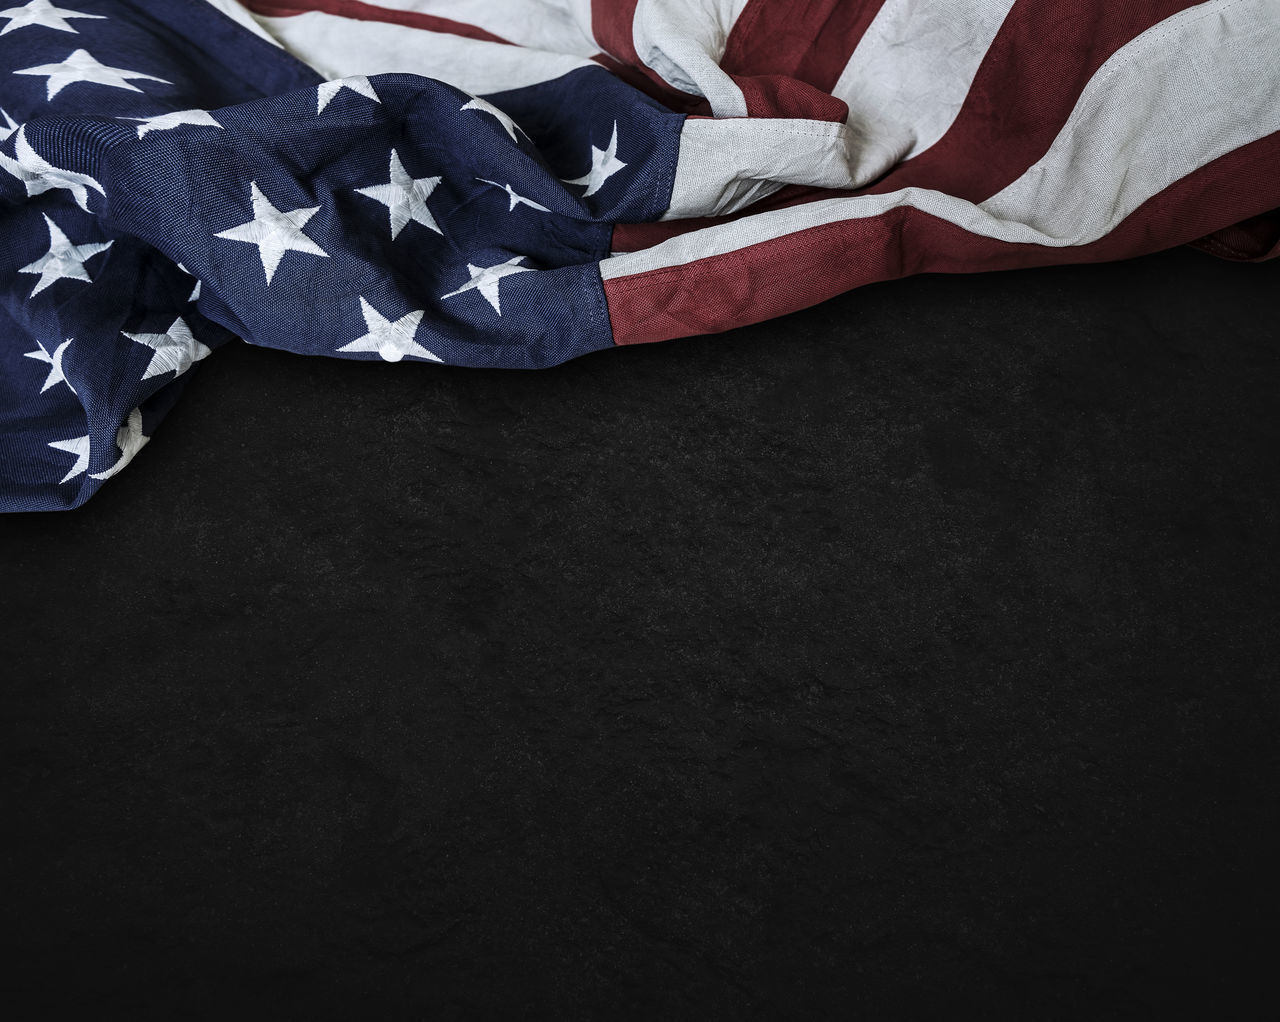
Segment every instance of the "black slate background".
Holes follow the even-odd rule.
[[[889,283],[735,334],[608,352],[535,375],[308,359],[238,344],[209,358],[145,452],[81,511],[0,519],[4,816],[0,879],[7,999],[42,1017],[563,1019],[1064,1018],[1241,1017],[1257,994],[1274,1002],[1280,839],[1280,572],[1279,265],[1233,266],[1184,250],[1122,264]]]

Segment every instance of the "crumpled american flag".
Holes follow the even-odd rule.
[[[1280,0],[303,0],[0,0],[0,509],[28,510],[76,507],[135,458],[200,362],[229,340],[352,359],[538,369],[602,348],[730,329],[805,307],[862,284],[920,272],[963,272],[1129,257],[1189,242],[1240,260],[1275,256],[1280,202]]]

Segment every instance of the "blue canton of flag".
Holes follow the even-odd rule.
[[[854,288],[915,273],[966,273],[1128,258],[1188,243],[1233,260],[1280,257],[1280,106],[1275,101],[1280,8],[1275,0],[1073,0],[1071,18],[1052,5],[1002,0],[716,0],[358,0],[0,0],[0,511],[75,507],[132,460],[199,365],[232,338],[303,353],[369,360],[518,368],[546,367],[597,349],[726,330],[802,309]]]
[[[198,363],[233,337],[303,353],[362,359],[519,368],[549,366],[613,343],[597,260],[607,256],[612,223],[653,221],[668,207],[682,119],[597,67],[585,67],[539,85],[481,98],[420,75],[391,74],[327,81],[283,51],[250,35],[208,5],[146,0],[66,0],[74,9],[36,0],[0,13],[0,239],[0,431],[0,510],[76,507],[138,454]]]

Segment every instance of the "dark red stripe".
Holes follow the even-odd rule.
[[[743,10],[727,41],[721,67],[733,76],[778,75],[788,77],[827,93],[831,92],[867,28],[883,5],[884,0],[751,0]]]
[[[855,48],[885,0],[801,0],[752,0],[743,10],[728,39],[721,64],[742,90],[750,116],[817,119],[839,122],[848,118],[847,106],[830,94]]]
[[[790,207],[824,199],[849,197],[862,193],[851,190],[822,189],[809,186],[788,185],[773,194],[737,212],[720,217],[704,217],[645,223],[622,223],[615,225],[611,242],[611,251],[628,252],[641,250],[678,236],[718,224],[729,223],[761,212]]]
[[[638,66],[640,62],[634,46],[633,23],[638,0],[591,0],[592,34],[595,40],[603,49],[623,63]]]
[[[592,37],[608,53],[595,59],[629,84],[676,112],[705,114],[711,111],[705,99],[682,92],[672,87],[639,60],[634,43],[633,23],[638,0],[592,0]]]
[[[823,120],[839,123],[848,119],[848,109],[845,103],[826,92],[792,78],[780,75],[758,76],[732,75],[733,79],[742,91],[749,116],[771,118],[793,118]]]
[[[284,3],[271,0],[240,0],[245,6],[256,13],[266,16],[293,16],[315,11],[360,21],[375,21],[455,35],[477,40],[509,44],[510,41],[472,25],[436,16],[405,11],[391,10],[355,0],[292,0]]]
[[[1149,0],[1139,5],[1099,5],[1076,2],[1050,5],[1021,0],[1012,8],[980,68],[963,108],[948,133],[928,151],[900,165],[868,188],[857,190],[829,190],[788,186],[759,203],[726,219],[837,197],[893,191],[910,186],[934,189],[976,202],[984,201],[1018,178],[1048,150],[1066,122],[1083,89],[1105,61],[1141,33],[1200,0]],[[615,251],[633,251],[712,223],[705,220],[617,226],[613,243]]]
[[[1200,0],[1145,0],[1141,3],[1044,2],[1020,0],[1012,8],[982,64],[959,115],[947,134],[932,148],[897,168],[867,191],[881,193],[911,186],[932,188],[976,202],[984,201],[1005,188],[1045,154],[1066,122],[1084,88],[1106,60],[1141,33]]]
[[[1196,247],[1224,259],[1257,262],[1280,258],[1280,208],[1223,229],[1192,243]]]
[[[916,209],[899,208],[877,217],[826,224],[722,255],[603,282],[616,344],[640,343],[721,331],[807,308],[861,285],[926,272],[963,273],[1128,258],[1183,244],[1280,205],[1280,181],[1274,171],[1280,160],[1280,133],[1275,133],[1230,153],[1188,175],[1148,201],[1106,237],[1086,246],[1063,248],[1008,243],[982,237]]]
[[[609,54],[598,54],[590,58],[639,91],[644,93],[675,112],[702,115],[710,115],[710,107],[705,99],[682,92],[671,87],[649,69],[622,63]]]
[[[621,223],[614,226],[610,246],[611,251],[624,253],[638,251],[649,248],[675,237],[716,225],[735,221],[742,216],[769,209],[767,200],[752,207],[749,212],[718,218],[704,217],[647,223]]]

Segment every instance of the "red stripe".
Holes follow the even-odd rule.
[[[787,76],[778,75],[760,76],[746,76],[732,75],[733,79],[742,91],[749,116],[771,118],[793,118],[822,120],[840,123],[848,119],[848,108],[845,103],[826,92]]]
[[[710,114],[710,107],[705,99],[685,93],[674,88],[641,62],[635,49],[633,26],[636,8],[640,0],[592,0],[592,37],[607,53],[604,58],[594,58],[629,84],[676,112],[699,114]]]
[[[710,104],[703,98],[685,93],[668,86],[661,78],[646,68],[622,63],[609,54],[596,54],[591,59],[631,86],[675,112],[698,115],[710,115]]]
[[[672,238],[720,224],[736,221],[744,216],[774,208],[768,199],[752,206],[746,211],[718,218],[704,217],[646,223],[620,223],[615,225],[611,236],[610,251],[624,253],[638,251],[655,246]]]
[[[745,6],[727,41],[720,66],[731,75],[742,90],[750,116],[806,118],[843,122],[849,113],[843,102],[829,95],[857,45],[885,0],[820,0],[752,0]]]
[[[1106,237],[1086,246],[1063,248],[1008,243],[982,237],[914,208],[899,208],[877,217],[821,225],[739,250],[678,266],[603,281],[616,344],[642,343],[725,330],[807,308],[858,286],[924,272],[961,273],[1128,258],[1186,243],[1223,227],[1280,206],[1280,182],[1274,172],[1280,157],[1280,132],[1231,152],[1188,175],[1145,203]]]
[[[885,0],[751,0],[744,9],[729,37],[721,64],[724,70],[734,75],[779,75],[791,78],[827,93],[833,89],[860,40]]]
[[[1280,208],[1226,228],[1193,242],[1194,246],[1221,258],[1237,261],[1259,262],[1280,258]]]
[[[1036,0],[1017,0],[988,51],[958,117],[944,137],[930,149],[896,169],[867,191],[879,194],[914,185],[935,189],[976,202],[985,201],[1014,181],[1045,154],[1065,124],[1082,91],[1106,60],[1137,36],[1181,10],[1197,5],[1202,0],[1145,0],[1141,3],[1043,2]]]
[[[472,25],[436,16],[404,11],[391,10],[356,0],[315,0],[280,2],[272,0],[241,0],[244,6],[261,15],[283,17],[294,16],[315,11],[359,21],[376,21],[460,36],[477,40],[510,44],[510,41]]]
[[[638,0],[591,0],[592,34],[595,40],[601,47],[620,61],[634,65],[641,64],[634,46],[633,23]]]
[[[884,193],[911,186],[935,189],[975,202],[985,201],[1015,180],[1044,155],[1065,124],[1083,89],[1105,61],[1136,37],[1177,12],[1196,5],[1201,0],[1148,0],[1140,5],[1099,5],[1079,2],[1050,5],[1025,0],[1017,0],[981,66],[958,118],[943,138],[925,153],[900,165],[870,187],[860,190],[829,190],[790,186],[726,220],[829,198]],[[619,226],[614,231],[613,251],[633,251],[720,221],[702,220]]]

